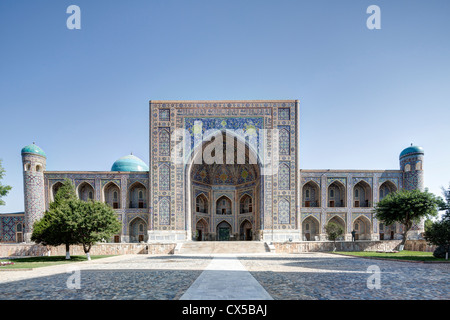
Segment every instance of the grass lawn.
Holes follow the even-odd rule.
[[[442,261],[446,261],[445,259],[439,259],[434,257],[432,252],[410,251],[404,250],[397,253],[380,253],[368,251],[352,252],[342,252],[336,251],[335,253],[353,256],[363,257],[378,258],[396,259],[400,260],[421,261],[425,262]],[[446,260],[450,263],[450,259]]]
[[[88,260],[84,254],[79,256],[71,256],[71,260],[66,260],[64,256],[48,256],[32,257],[28,257],[13,259],[0,259],[0,262],[12,262],[15,264],[11,264],[0,266],[0,271],[6,269],[23,269],[36,268],[55,265],[86,261]],[[110,257],[114,255],[95,255],[91,256],[91,260]]]

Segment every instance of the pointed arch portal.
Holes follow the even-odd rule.
[[[238,240],[257,240],[257,231],[261,229],[263,210],[260,205],[262,191],[261,185],[260,162],[257,155],[246,142],[232,133],[218,130],[215,135],[195,148],[189,161],[186,165],[186,197],[187,201],[186,220],[187,224],[186,229],[191,231],[191,240],[199,240],[199,229],[202,235],[202,240],[206,239],[219,241]],[[211,222],[211,227],[207,233],[203,224],[199,225],[201,218]],[[249,222],[242,226],[242,221]]]

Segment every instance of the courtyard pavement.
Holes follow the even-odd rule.
[[[356,300],[430,300],[434,299],[450,300],[450,264],[429,264],[367,259],[320,253],[284,254],[269,254],[227,255],[223,254],[207,255],[126,255],[70,264],[19,271],[0,271],[0,300],[149,300],[174,300],[183,299],[208,300],[212,299],[221,300],[319,300],[323,299]]]

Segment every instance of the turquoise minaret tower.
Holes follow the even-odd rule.
[[[25,226],[24,235],[24,240],[27,242],[31,242],[31,235],[34,222],[42,217],[45,211],[45,199],[44,176],[44,172],[46,168],[46,155],[43,150],[33,143],[25,147],[21,150],[23,168],[24,186],[24,222]]]
[[[424,151],[422,147],[412,145],[406,148],[401,152],[399,157],[400,163],[400,168],[402,172],[403,176],[403,189],[410,190],[416,189],[424,192],[424,173],[423,169]],[[417,239],[422,238],[421,235],[424,231],[424,220],[423,220],[417,224],[414,224],[409,234],[409,238],[413,239]]]
[[[413,146],[411,143],[411,146],[404,149],[401,153],[399,158],[400,162],[400,168],[403,173],[403,188],[408,190],[412,190],[416,189],[424,191],[424,177],[423,168],[424,152],[423,148],[418,146]]]

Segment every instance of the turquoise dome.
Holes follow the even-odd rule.
[[[140,159],[137,157],[133,155],[129,155],[120,158],[116,161],[114,163],[111,169],[111,171],[126,171],[124,172],[133,171],[138,171],[142,172],[149,171],[149,167]]]
[[[419,146],[415,146],[411,145],[411,146],[406,148],[401,152],[400,157],[400,158],[407,155],[412,154],[424,154],[424,152],[423,148]]]
[[[28,153],[34,154],[42,156],[46,158],[46,155],[44,151],[39,147],[33,143],[33,144],[26,146],[21,150],[21,154]]]

